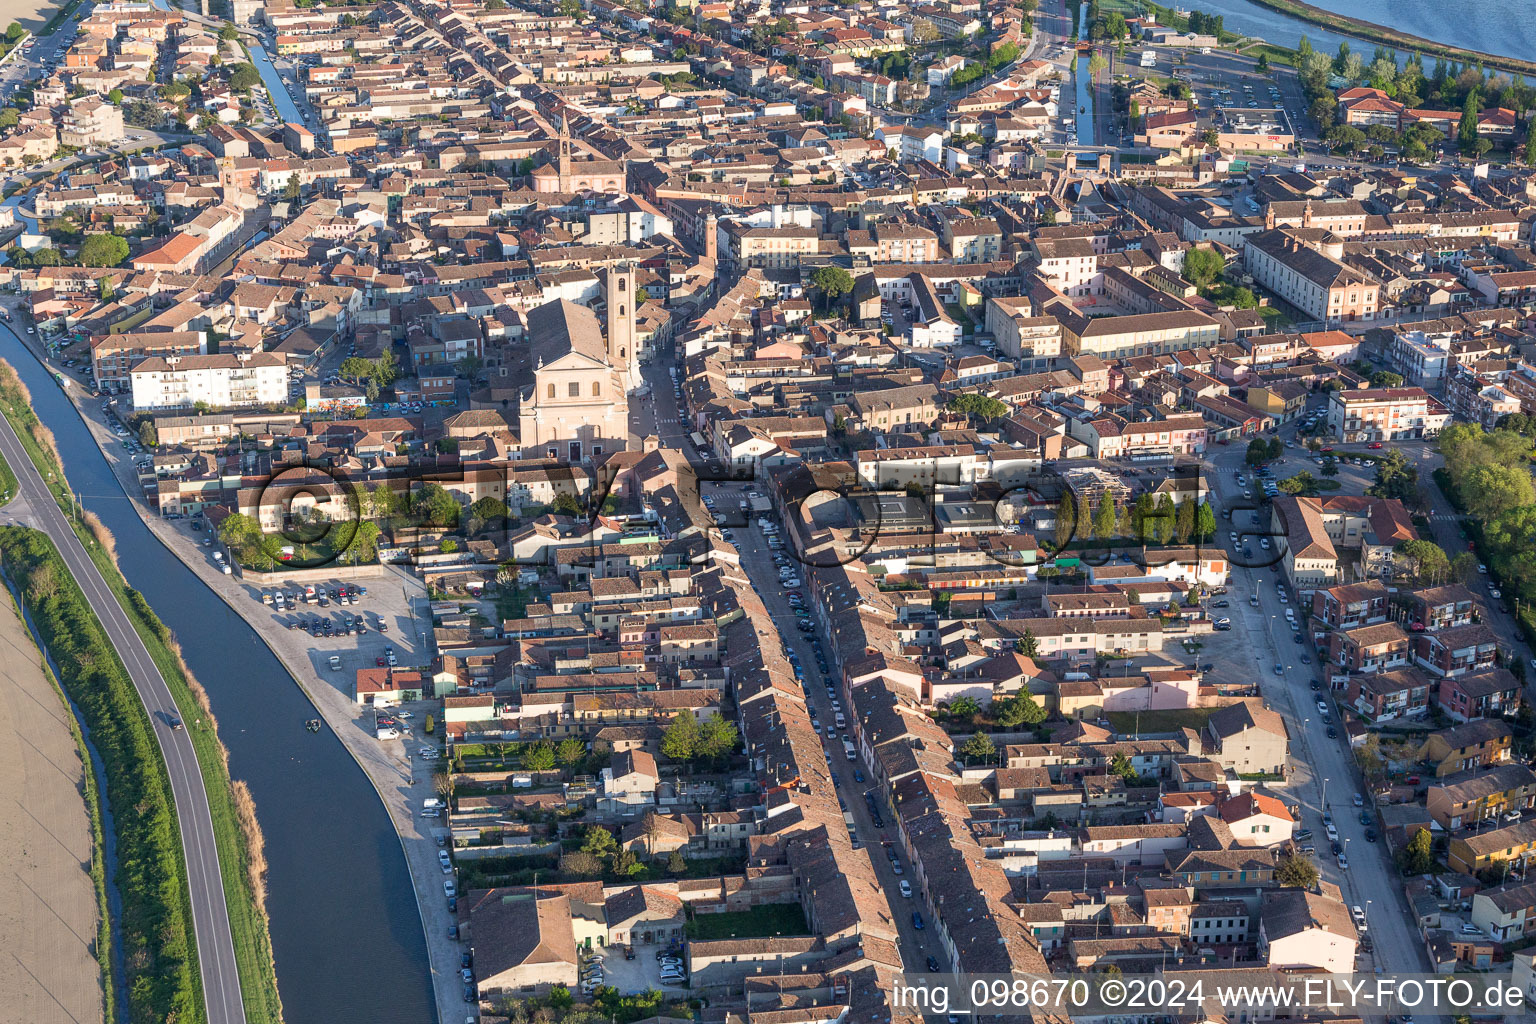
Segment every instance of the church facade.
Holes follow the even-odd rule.
[[[529,312],[527,336],[534,381],[519,397],[519,445],[525,457],[556,458],[578,463],[627,448],[629,436],[628,395],[639,383],[638,360],[634,345],[633,271],[618,267],[607,272],[608,298],[605,326],[591,309],[563,300],[555,300]]]

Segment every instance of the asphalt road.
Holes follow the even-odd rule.
[[[944,970],[950,969],[937,938],[930,948],[925,941],[936,932],[916,930],[911,913],[926,911],[920,899],[901,897],[899,882],[910,874],[897,875],[887,852],[888,844],[900,851],[895,822],[888,814],[884,818],[885,829],[876,829],[862,795],[870,783],[859,784],[852,776],[856,767],[868,780],[875,777],[861,752],[858,760],[849,762],[839,740],[828,736],[826,730],[836,722],[827,690],[828,680],[818,669],[809,636],[798,631],[787,593],[780,585],[772,554],[753,517],[745,525],[731,526],[732,542],[741,554],[743,568],[759,587],[763,599],[788,650],[796,652],[803,670],[806,701],[820,724],[821,741],[845,807],[854,816],[855,836],[868,852],[899,933],[899,948],[908,971],[924,972],[928,956],[936,957]],[[689,429],[677,423],[678,404],[673,394],[668,368],[675,363],[661,362],[642,367],[642,376],[652,390],[647,398],[631,398],[631,431],[639,435],[656,434],[662,447],[682,449],[697,470],[703,461],[684,438]],[[705,474],[701,494],[715,496],[717,508],[734,522],[740,522],[737,504],[755,484],[710,483],[720,475],[718,471]],[[807,584],[812,568],[793,562]],[[879,805],[888,811],[890,804],[876,793]],[[817,626],[825,642],[825,628]],[[910,866],[903,860],[903,873]]]
[[[1385,843],[1366,842],[1362,811],[1376,824],[1369,797],[1345,737],[1326,734],[1341,723],[1335,702],[1342,694],[1310,689],[1312,679],[1321,679],[1321,660],[1312,643],[1295,644],[1284,610],[1295,607],[1299,618],[1305,609],[1290,593],[1288,603],[1279,598],[1284,576],[1263,565],[1251,569],[1234,566],[1230,613],[1236,627],[1247,632],[1254,673],[1267,704],[1284,718],[1289,735],[1291,776],[1284,792],[1302,805],[1302,828],[1312,829],[1317,852],[1314,860],[1325,880],[1340,887],[1346,904],[1364,908],[1374,949],[1374,965],[1390,972],[1428,970],[1425,951],[1402,892],[1402,884]],[[1252,475],[1244,464],[1246,445],[1233,444],[1208,457],[1210,479],[1221,506],[1245,505],[1235,474],[1241,471],[1253,491]],[[1332,853],[1321,817],[1331,813],[1349,867],[1342,867]],[[1253,529],[1245,511],[1235,511],[1232,529]],[[1321,697],[1329,706],[1329,718],[1325,722],[1316,705]],[[1256,556],[1266,555],[1252,538],[1248,541]],[[1362,809],[1352,805],[1357,792],[1366,799]],[[1228,529],[1223,521],[1217,535],[1225,539]],[[1294,437],[1294,427],[1286,427],[1281,436]],[[1250,604],[1251,594],[1259,597],[1258,608]],[[1277,479],[1297,467],[1275,472]]]
[[[170,777],[186,865],[207,1017],[210,1024],[245,1024],[245,1015],[207,794],[188,732],[172,730],[168,722],[181,714],[164,680],[126,614],[102,578],[19,441],[10,421],[0,416],[0,449],[19,481],[19,494],[25,495],[35,520],[55,543],[69,571],[76,580],[128,672],[149,716]],[[21,339],[6,327],[16,342],[15,351],[25,351]]]

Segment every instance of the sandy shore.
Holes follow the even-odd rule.
[[[0,960],[0,1022],[24,1024],[91,1024],[102,1019],[103,1007],[99,967],[93,950],[99,928],[95,893],[89,870],[92,853],[90,822],[83,798],[83,766],[69,727],[70,711],[42,671],[38,654],[7,593],[0,601],[0,795],[0,935],[7,936]]]

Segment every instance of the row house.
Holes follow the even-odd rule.
[[[1536,773],[1524,764],[1504,764],[1491,769],[1473,772],[1463,777],[1456,777],[1428,788],[1425,801],[1430,816],[1443,828],[1452,831],[1513,812],[1523,812],[1536,806]]]
[[[1328,659],[1331,664],[1349,673],[1367,673],[1388,671],[1406,666],[1409,660],[1409,639],[1401,628],[1394,623],[1383,623],[1345,630],[1335,630],[1329,633],[1327,640]]]
[[[1498,639],[1487,625],[1475,623],[1417,634],[1413,637],[1412,650],[1414,662],[1432,674],[1444,677],[1450,677],[1487,670],[1495,666],[1499,653]]]
[[[1389,592],[1384,584],[1376,579],[1361,583],[1342,585],[1314,591],[1312,597],[1312,615],[1323,624],[1332,630],[1345,630],[1387,622]]]
[[[1520,701],[1519,683],[1509,671],[1499,668],[1494,669],[1447,677],[1440,679],[1437,700],[1444,712],[1455,721],[1468,721],[1481,718],[1499,716],[1518,708]]]
[[[1471,591],[1461,583],[1424,589],[1398,596],[1397,601],[1404,611],[1412,629],[1436,631],[1469,624],[1475,620],[1478,609],[1477,601]]]
[[[1428,711],[1433,686],[1422,674],[1412,669],[1380,672],[1350,678],[1347,694],[1348,703],[1365,718],[1376,723],[1400,718],[1421,716]]]
[[[1436,731],[1427,736],[1415,755],[1419,761],[1428,765],[1436,778],[1443,778],[1463,772],[1507,763],[1511,758],[1512,730],[1502,719],[1479,719]]]

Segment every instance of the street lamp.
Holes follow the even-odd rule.
[[[1327,786],[1330,780],[1327,778],[1323,778],[1322,797],[1322,807],[1325,814],[1327,810],[1326,795]]]

